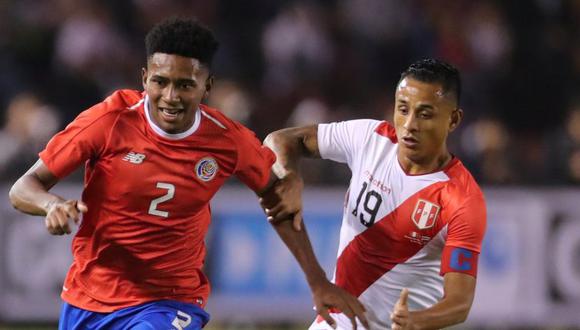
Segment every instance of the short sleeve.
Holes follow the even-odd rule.
[[[484,200],[482,196],[468,198],[464,204],[456,211],[449,223],[446,243],[443,251],[441,267],[441,273],[444,274],[448,272],[460,272],[470,274],[476,277],[477,269],[477,262],[485,232],[486,226],[486,209]]]
[[[359,120],[355,120],[323,124],[318,124],[318,146],[321,158],[343,163],[347,163],[351,168],[354,159],[357,159],[356,153],[361,150],[363,145],[381,122],[376,120],[364,119]]]
[[[268,148],[262,145],[253,132],[240,124],[234,123],[237,130],[236,140],[238,152],[238,158],[236,167],[234,174],[246,185],[255,192],[259,192],[265,188],[269,180],[272,166],[276,159],[275,154]]]
[[[62,131],[56,134],[48,143],[45,149],[40,152],[39,156],[48,168],[56,177],[61,178],[65,177],[87,161],[97,158],[105,146],[107,133],[111,129],[113,121],[114,113],[105,111],[106,103],[101,103],[83,112]]]

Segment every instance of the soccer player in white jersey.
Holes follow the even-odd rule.
[[[437,329],[466,321],[473,300],[476,285],[477,263],[486,224],[486,209],[483,195],[478,185],[465,167],[447,148],[447,137],[461,122],[463,111],[459,108],[460,80],[458,71],[449,64],[433,59],[426,59],[414,63],[403,72],[396,88],[393,124],[383,121],[366,119],[285,129],[270,134],[264,143],[276,152],[277,160],[274,167],[280,177],[291,175],[297,177],[299,159],[303,156],[322,158],[348,164],[352,175],[345,203],[334,281],[338,285],[357,297],[365,305],[367,318],[372,329]],[[272,200],[263,199],[261,203],[270,220],[275,222],[286,216],[286,212]],[[352,325],[344,314],[336,310],[332,314],[339,329],[351,329]],[[279,187],[279,198],[285,198],[284,192],[302,188],[302,182],[298,179],[285,181],[290,187]],[[318,316],[309,329],[332,329],[323,319]]]

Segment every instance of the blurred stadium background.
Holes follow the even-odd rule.
[[[118,88],[140,88],[140,70],[145,61],[143,37],[153,24],[170,15],[195,16],[214,30],[222,45],[213,66],[218,79],[207,103],[249,126],[262,138],[270,131],[289,126],[366,117],[390,120],[394,88],[400,72],[412,61],[429,56],[445,59],[459,67],[463,75],[465,121],[450,139],[452,151],[461,158],[484,188],[489,207],[489,223],[481,264],[475,304],[467,324],[458,328],[479,329],[580,329],[580,45],[580,0],[479,1],[459,0],[339,0],[295,1],[251,0],[242,1],[80,0],[0,0],[0,180],[0,329],[54,329],[58,315],[60,287],[70,261],[70,238],[52,237],[45,232],[40,219],[17,214],[8,204],[7,193],[11,183],[35,161],[38,153],[51,136],[82,111]],[[214,319],[207,329],[304,329],[313,317],[310,296],[301,271],[264,220],[250,191],[233,182],[213,201],[214,221],[208,241],[209,252],[207,269],[214,285],[208,308]],[[349,177],[347,168],[326,162],[306,161],[306,222],[318,256],[330,275],[336,254],[342,197]],[[82,173],[78,172],[57,189],[67,197],[80,196]]]

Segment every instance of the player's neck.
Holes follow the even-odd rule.
[[[398,160],[401,167],[407,175],[420,175],[432,173],[437,172],[445,168],[449,163],[453,157],[446,148],[444,151],[433,157],[426,158],[422,159],[414,159],[400,152],[398,154]]]

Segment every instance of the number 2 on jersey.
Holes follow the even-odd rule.
[[[382,198],[380,194],[376,191],[370,190],[366,193],[364,202],[363,207],[364,212],[368,213],[370,217],[367,221],[362,211],[359,213],[358,208],[364,194],[369,184],[365,182],[362,187],[357,198],[355,207],[351,212],[356,218],[357,214],[361,223],[362,224],[367,227],[371,227],[374,223],[379,209],[382,202]]]
[[[169,216],[169,212],[165,211],[158,210],[157,208],[159,204],[167,201],[173,198],[175,193],[175,185],[168,183],[158,182],[155,186],[160,189],[165,189],[167,190],[166,194],[160,197],[153,199],[150,204],[149,209],[149,214],[167,218]]]

